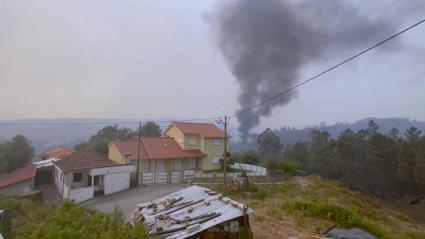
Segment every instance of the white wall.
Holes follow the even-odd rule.
[[[118,166],[103,168],[99,168],[93,169],[90,171],[90,175],[92,176],[101,175],[118,173],[127,172],[135,172],[135,166],[133,165],[120,165],[122,166]]]
[[[128,171],[129,172],[125,172],[110,174],[106,174],[104,177],[104,191],[105,195],[124,190],[129,188],[130,186],[130,172]]]
[[[89,199],[94,197],[94,188],[92,187],[83,187],[79,188],[74,188],[69,190],[68,196],[67,198],[71,200],[73,200],[78,203],[79,202],[85,201]]]

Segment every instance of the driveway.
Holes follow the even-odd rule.
[[[155,184],[157,185],[146,186],[135,188],[130,189],[126,191],[120,192],[110,195],[104,196],[100,198],[96,198],[86,202],[82,203],[81,205],[89,207],[94,208],[105,213],[113,213],[115,206],[122,212],[124,217],[126,221],[129,221],[130,215],[136,207],[137,204],[139,203],[151,201],[187,187],[187,184]]]

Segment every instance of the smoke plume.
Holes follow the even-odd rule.
[[[262,101],[269,97],[293,86],[298,82],[301,67],[309,63],[329,57],[329,52],[337,52],[346,51],[355,52],[364,47],[381,40],[397,30],[398,26],[378,15],[373,13],[373,18],[361,12],[359,8],[344,1],[315,1],[241,0],[232,1],[226,0],[219,4],[213,13],[211,19],[213,32],[217,38],[218,45],[231,71],[235,77],[240,87],[240,93],[238,97],[240,109],[244,109]],[[283,95],[275,100],[238,116],[240,136],[242,140],[247,140],[251,129],[260,123],[260,118],[271,114],[273,107],[287,104],[297,96],[297,91],[292,91],[291,93]]]

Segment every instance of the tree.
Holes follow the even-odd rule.
[[[310,150],[311,156],[309,164],[312,167],[311,170],[316,173],[321,173],[326,174],[330,173],[331,159],[330,134],[328,132],[315,129],[310,132]]]
[[[368,124],[367,132],[369,136],[376,134],[377,134],[379,127],[373,120],[370,120]]]
[[[409,127],[404,134],[406,138],[401,144],[400,149],[400,155],[398,169],[398,173],[400,181],[407,183],[410,187],[416,182],[415,179],[416,158],[421,155],[417,153],[418,149],[419,144],[418,144],[420,137],[421,131],[414,127]]]
[[[0,153],[1,165],[4,172],[9,173],[30,163],[33,155],[33,149],[30,145],[28,141],[25,137],[21,135],[16,135],[11,141],[7,141],[2,144],[0,148]]]
[[[400,181],[408,184],[412,184],[415,182],[414,175],[414,170],[416,161],[415,148],[408,142],[405,141],[401,143],[400,150],[400,155],[398,169],[398,174]]]
[[[416,144],[420,138],[421,133],[420,129],[419,131],[416,127],[411,127],[405,131],[405,136],[409,143],[414,144]]]
[[[287,161],[294,162],[303,168],[305,168],[309,167],[308,164],[309,157],[308,144],[304,142],[303,143],[299,142],[291,146],[286,147],[286,150],[284,154],[284,159]]]
[[[75,151],[77,151],[90,147],[90,143],[86,142],[81,142],[83,143],[78,144],[73,147]]]
[[[395,141],[397,141],[399,133],[399,130],[398,129],[394,127],[394,128],[391,129],[389,133],[389,137]]]
[[[398,171],[398,149],[395,141],[388,137],[380,133],[376,133],[371,135],[367,142],[367,158],[369,167],[366,169],[369,171],[368,176],[373,175],[376,177],[369,177],[369,186],[373,187],[380,191],[381,196],[384,197],[386,192],[392,192],[390,185],[394,185],[394,179],[397,179]]]
[[[260,154],[267,156],[268,155],[279,155],[281,152],[283,148],[282,143],[281,145],[280,139],[274,131],[269,128],[268,128],[260,134],[257,138],[257,143],[259,146],[259,150]]]
[[[144,124],[141,130],[141,136],[144,137],[150,137],[161,136],[161,130],[159,125],[158,125],[154,122],[146,122],[148,123]]]
[[[100,153],[105,154],[105,156],[108,152],[108,145],[111,141],[115,140],[119,140],[136,139],[138,135],[138,133],[129,128],[123,127],[125,128],[119,128],[117,124],[113,126],[107,126],[101,129],[94,135],[92,135],[88,143],[82,143],[76,146],[78,148],[83,148],[88,146],[93,147]]]
[[[414,179],[420,188],[425,189],[425,136],[418,142],[418,146],[416,150],[416,158],[414,170]]]

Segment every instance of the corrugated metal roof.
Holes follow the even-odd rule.
[[[227,221],[252,213],[252,209],[246,207],[242,204],[232,200],[218,193],[206,188],[198,186],[191,186],[151,202],[139,204],[133,213],[132,218],[133,224],[142,221],[148,228],[150,235],[156,235],[160,234],[162,238],[173,239],[183,239],[194,235],[207,229]]]

